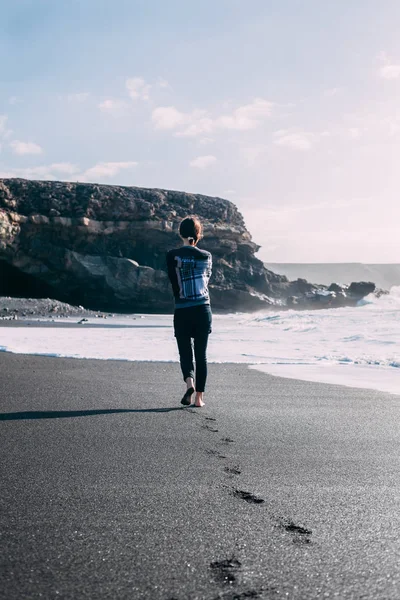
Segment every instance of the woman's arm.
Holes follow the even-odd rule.
[[[171,283],[174,296],[177,297],[179,296],[179,288],[176,271],[175,257],[172,252],[168,252],[166,258],[168,276]]]

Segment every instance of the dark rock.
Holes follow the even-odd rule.
[[[346,292],[348,286],[342,286],[336,283],[331,283],[329,287],[328,286],[328,291],[331,291],[337,293],[345,293],[345,290]]]
[[[374,292],[376,287],[374,283],[370,282],[352,282],[347,290],[348,294],[352,296],[360,299]]]
[[[234,204],[224,199],[167,190],[48,181],[33,181],[18,179],[0,179],[0,295],[50,298],[91,309],[126,312],[170,312],[174,305],[165,266],[165,252],[181,244],[178,232],[180,220],[190,213],[197,214],[203,222],[204,238],[199,245],[213,253],[213,275],[210,284],[211,301],[215,310],[253,311],[274,307],[295,306],[299,308],[333,306],[339,300],[333,295],[324,296],[325,287],[311,284],[302,278],[290,283],[285,276],[270,272],[255,255],[260,246],[253,242],[240,213]],[[351,303],[370,292],[372,284],[352,284]],[[59,315],[59,309],[55,306],[51,310]]]

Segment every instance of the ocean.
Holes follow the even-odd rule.
[[[299,278],[303,278],[313,283],[329,285],[333,282],[344,284],[350,284],[351,282],[366,281],[374,282],[378,288],[388,290],[395,286],[400,286],[400,264],[393,263],[387,264],[347,263],[265,263],[266,268],[276,273],[284,275],[290,280],[294,280]]]
[[[246,363],[273,375],[304,380],[338,384],[400,394],[400,286],[391,288],[390,294],[377,298],[372,295],[364,299],[358,307],[307,311],[274,311],[249,314],[239,313],[213,316],[213,332],[210,337],[208,355],[210,362]],[[27,327],[1,327],[0,351],[65,357],[146,361],[178,361],[178,356],[173,332],[171,315],[141,315],[111,316],[107,320],[94,318],[76,327],[60,327],[61,319],[44,327],[32,321]]]

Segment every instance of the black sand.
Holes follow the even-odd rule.
[[[1,400],[0,597],[8,600],[62,598],[178,600],[267,598],[314,599],[325,598],[394,600],[400,598],[400,450],[400,397],[383,393],[275,378],[239,365],[211,365],[206,409],[181,408],[179,401],[183,393],[178,364],[60,359],[4,354],[0,354]]]

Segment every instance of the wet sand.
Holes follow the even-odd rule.
[[[378,599],[400,598],[399,541],[400,477],[400,397],[383,393],[279,378],[249,369],[246,365],[211,364],[205,409],[181,408],[179,402],[183,389],[178,364],[65,359],[0,353],[1,401],[0,415],[1,463],[0,525],[1,539],[0,597],[8,600],[28,598],[118,598],[164,600],[272,598],[315,599],[324,597]]]

